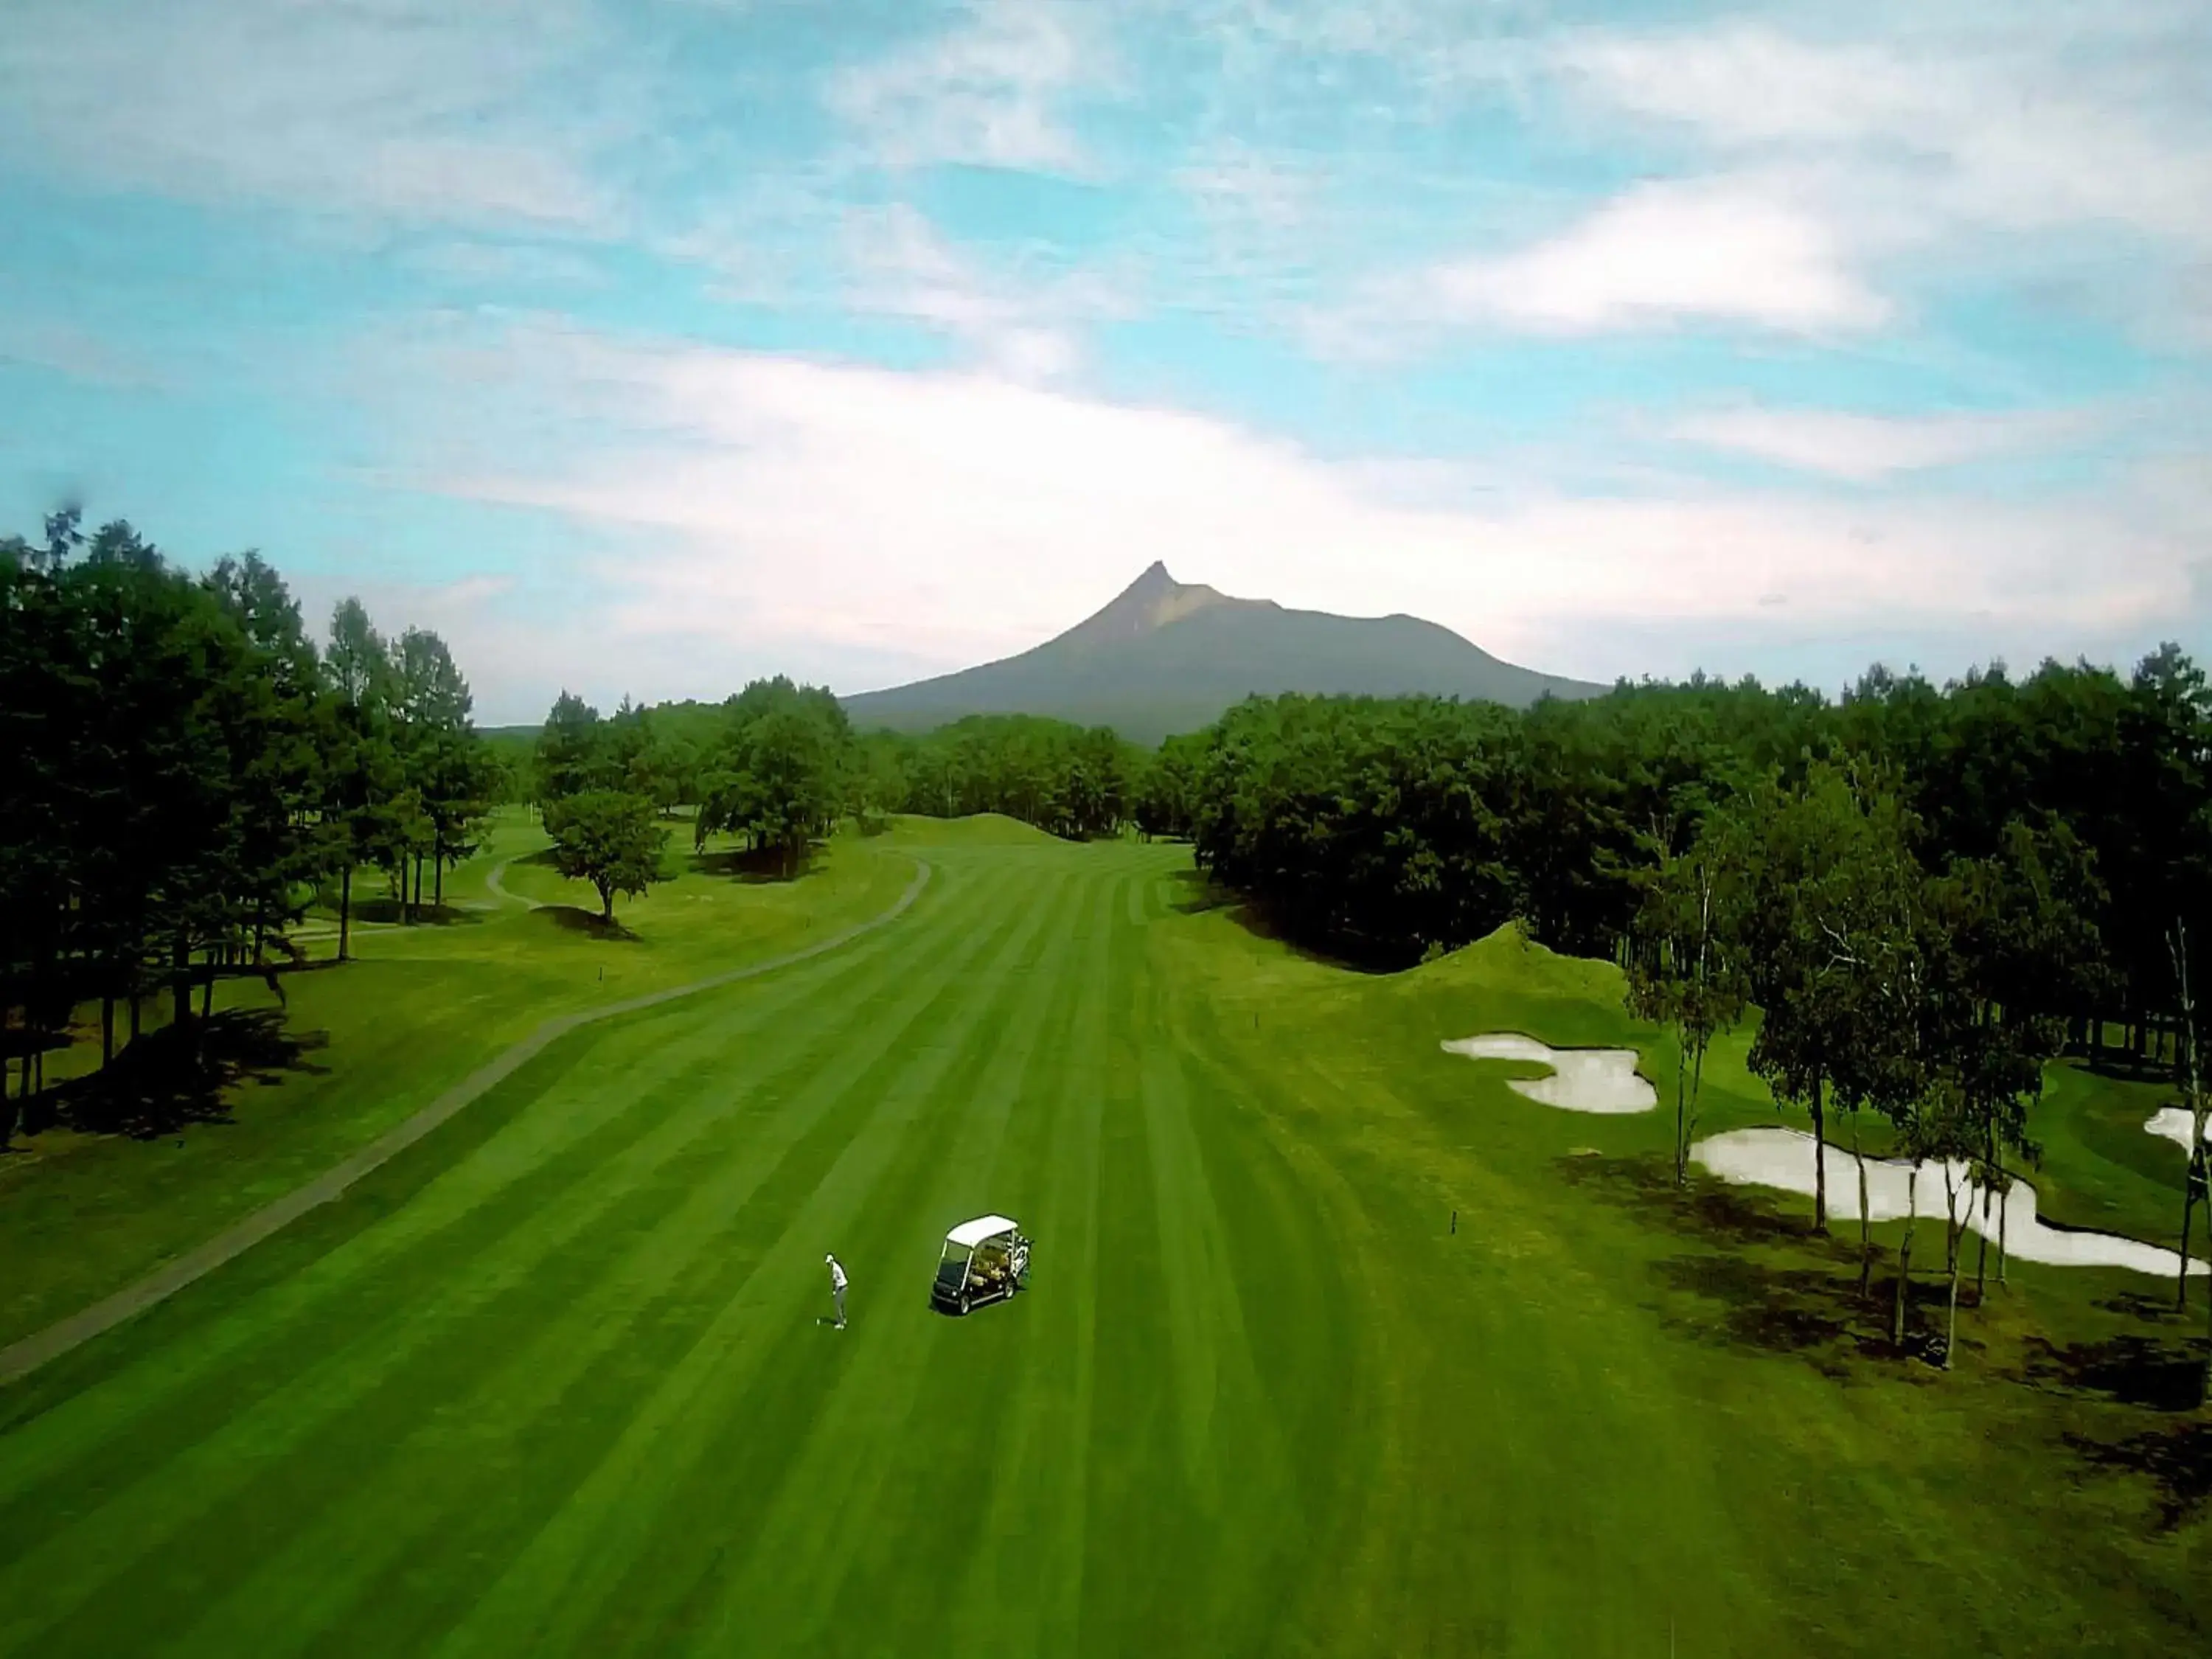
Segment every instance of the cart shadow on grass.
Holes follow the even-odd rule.
[[[977,1305],[968,1314],[963,1314],[957,1308],[945,1306],[933,1297],[927,1299],[929,1311],[938,1316],[956,1321],[985,1312],[992,1304],[988,1303]],[[1020,1300],[1018,1297],[994,1298],[999,1301]]]

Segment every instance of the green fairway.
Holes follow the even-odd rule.
[[[236,1091],[234,1122],[188,1127],[151,1145],[50,1130],[0,1166],[0,1346],[111,1293],[339,1162],[549,1018],[576,1013],[800,950],[890,907],[915,871],[911,856],[876,840],[841,838],[802,883],[740,883],[690,854],[683,824],[667,861],[676,878],[619,912],[626,935],[602,938],[580,904],[596,913],[597,897],[535,862],[546,838],[526,814],[510,810],[498,819],[481,855],[447,877],[447,921],[411,927],[373,921],[355,932],[353,963],[335,969],[336,920],[314,916],[300,932],[317,969],[287,975],[288,1027],[306,1045],[296,1059]],[[276,1000],[258,977],[224,982],[218,1007],[273,1009]],[[485,878],[501,867],[550,908],[495,900]],[[75,1054],[58,1057],[57,1076],[97,1064],[97,1030],[86,1028]],[[367,881],[360,890],[370,915],[389,912]]]
[[[1850,1250],[1805,1240],[1787,1202],[1667,1188],[1669,1116],[1587,1117],[1532,1104],[1440,1040],[1518,1029],[1559,1044],[1632,1042],[1665,1079],[1670,1057],[1622,1018],[1613,971],[1495,939],[1407,975],[1360,975],[1298,956],[1204,903],[1180,846],[1064,845],[1000,821],[905,823],[891,836],[839,842],[819,876],[752,889],[700,873],[625,911],[635,939],[600,939],[523,901],[573,902],[539,866],[509,862],[495,899],[483,876],[536,846],[522,825],[454,882],[483,920],[376,939],[361,967],[314,976],[329,1072],[279,1085],[331,1103],[318,1132],[243,1121],[174,1153],[241,1161],[265,1199],[343,1155],[546,1017],[775,955],[887,908],[924,860],[932,880],[898,921],[811,961],[573,1032],[346,1194],[133,1322],[0,1391],[0,1654],[562,1655],[2142,1654],[2202,1636],[2203,1522],[2160,1527],[2158,1484],[2095,1453],[2165,1424],[2049,1358],[2136,1332],[2123,1298],[2159,1287],[2116,1273],[2025,1267],[1962,1328],[1968,1352],[1953,1376],[1863,1352],[1820,1286],[1850,1277]],[[2137,1164],[2115,1097],[2083,1082],[2052,1103],[2053,1201],[2154,1211],[2160,1142]],[[1036,1240],[1029,1292],[960,1321],[927,1304],[943,1231],[995,1209]],[[52,1228],[4,1223],[42,1255],[9,1322],[18,1334],[196,1239],[170,1210],[86,1269],[49,1266],[70,1185],[56,1182]],[[1737,1045],[1717,1049],[1708,1128],[1772,1120]],[[850,1328],[829,1328],[828,1249],[852,1274]],[[163,1151],[126,1145],[70,1154],[123,1165]]]

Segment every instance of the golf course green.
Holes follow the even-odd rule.
[[[1065,844],[1004,820],[902,821],[887,836],[842,837],[795,883],[691,872],[596,932],[516,817],[447,886],[473,907],[441,927],[364,931],[357,964],[294,976],[291,1024],[329,1041],[180,1146],[88,1142],[0,1185],[6,1341],[108,1295],[373,1141],[544,1022],[795,954],[917,896],[892,921],[786,966],[568,1030],[389,1162],[174,1295],[0,1389],[0,1655],[2135,1655],[2199,1639],[2212,1607],[2201,1517],[2177,1510],[2153,1455],[2185,1419],[2097,1385],[2096,1355],[2181,1342],[2202,1323],[2160,1321],[2172,1287],[2112,1270],[2014,1267],[1962,1322],[1955,1372],[1868,1351],[1850,1310],[1856,1230],[1812,1240],[1798,1200],[1670,1182],[1672,1050],[1626,1018],[1611,967],[1553,957],[1508,933],[1404,975],[1364,975],[1297,953],[1207,896],[1182,845]],[[2165,1227],[2164,1144],[2118,1128],[2142,1103],[2072,1073],[2051,1094],[2049,1209],[2082,1225]],[[1626,1118],[1553,1110],[1504,1086],[1532,1069],[1443,1054],[1441,1042],[1498,1030],[1639,1048],[1663,1109]],[[932,1311],[927,1290],[945,1230],[996,1210],[1036,1240],[1028,1292],[960,1320]],[[1706,1127],[1775,1121],[1736,1041],[1715,1050]],[[831,1327],[826,1250],[850,1272],[850,1328]]]

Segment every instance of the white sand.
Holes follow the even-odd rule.
[[[1443,1042],[1443,1050],[1480,1060],[1507,1060],[1552,1066],[1554,1075],[1533,1080],[1509,1079],[1510,1088],[1529,1098],[1555,1108],[1595,1114],[1631,1114],[1650,1110],[1658,1102],[1653,1085],[1636,1073],[1636,1052],[1625,1049],[1555,1049],[1537,1040],[1518,1034],[1495,1033]]]
[[[2169,1139],[2185,1152],[2188,1147],[2191,1126],[2191,1115],[2185,1108],[2169,1107],[2158,1110],[2143,1126],[2147,1133]],[[2212,1142],[2212,1118],[2208,1118],[2205,1136],[2207,1142]]]
[[[2008,1254],[2024,1260],[2054,1265],[2116,1267],[2172,1279],[2179,1256],[2170,1249],[2109,1234],[2057,1230],[2038,1218],[2033,1188],[2016,1180],[2009,1195],[1991,1200],[1985,1224],[1981,1193],[1966,1188],[1966,1165],[1952,1166],[1968,1228],[1996,1240],[2002,1211],[2004,1240]],[[1695,1144],[1690,1156],[1731,1184],[1755,1184],[1810,1196],[1815,1187],[1814,1143],[1810,1133],[1785,1127],[1756,1127],[1729,1132]],[[1917,1181],[1917,1213],[1942,1226],[1946,1214],[1946,1183],[1942,1165],[1867,1159],[1869,1209],[1873,1221],[1905,1218]],[[1857,1169],[1850,1152],[1830,1146],[1826,1160],[1828,1203],[1832,1218],[1856,1222],[1860,1216]],[[2203,1261],[2191,1261],[2192,1274],[2208,1271]]]

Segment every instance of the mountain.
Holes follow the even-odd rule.
[[[945,676],[842,699],[856,727],[921,731],[975,714],[1030,714],[1112,727],[1143,744],[1205,726],[1248,695],[1289,692],[1382,696],[1429,694],[1526,706],[1546,694],[1571,698],[1599,695],[1609,688],[1543,674],[1501,661],[1446,628],[1406,615],[1364,619],[1286,609],[1271,601],[1230,598],[1206,586],[1180,584],[1157,562],[1103,610],[1045,643],[1015,656]]]

